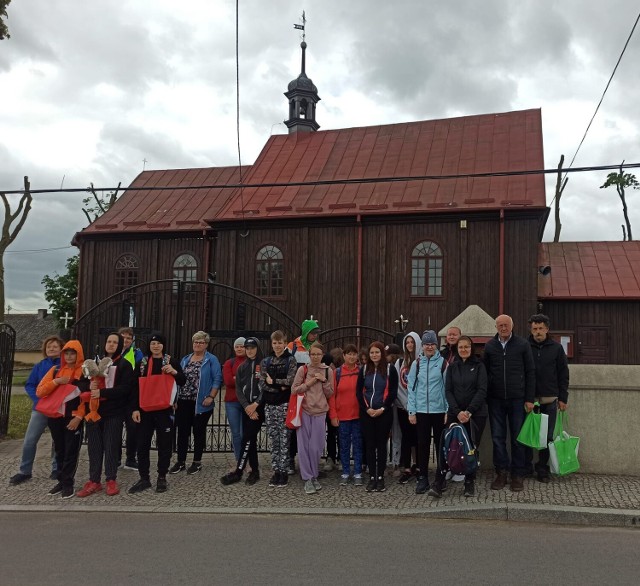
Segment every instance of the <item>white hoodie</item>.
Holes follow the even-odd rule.
[[[403,358],[401,358],[396,361],[395,367],[398,373],[399,380],[397,398],[395,402],[395,405],[405,410],[407,409],[408,395],[407,381],[409,370],[411,363],[405,364]],[[422,349],[421,344],[421,337],[417,333],[412,331],[405,336],[402,343],[403,355],[406,350],[406,341],[408,337],[412,337],[415,343],[415,353],[414,360],[417,359],[420,354]]]

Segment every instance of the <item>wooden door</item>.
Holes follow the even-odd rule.
[[[577,362],[581,364],[607,364],[610,362],[609,351],[609,326],[577,326]]]

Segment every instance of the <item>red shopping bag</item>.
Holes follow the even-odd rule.
[[[169,408],[173,405],[177,392],[177,388],[174,377],[168,374],[149,375],[139,378],[139,404],[141,409],[145,411],[156,411]]]
[[[301,412],[302,410],[301,405],[304,398],[304,394],[298,394],[292,393],[289,401],[286,419],[286,424],[287,428],[294,430],[299,428],[301,425]]]
[[[39,399],[34,409],[50,418],[59,418],[64,416],[65,410],[65,404],[69,401],[80,395],[80,391],[76,385],[70,384],[59,385],[51,394]]]

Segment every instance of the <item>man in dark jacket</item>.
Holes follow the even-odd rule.
[[[488,378],[488,404],[493,446],[493,459],[496,472],[496,477],[490,487],[496,491],[505,487],[509,468],[511,472],[511,490],[515,492],[524,490],[523,479],[526,473],[525,447],[516,440],[525,418],[525,412],[532,411],[535,392],[535,368],[531,348],[528,342],[523,338],[513,334],[513,319],[507,315],[501,315],[496,318],[497,335],[485,345],[484,360]],[[511,443],[511,461],[506,446],[507,428],[508,426]]]
[[[441,355],[447,364],[446,368],[454,362],[460,359],[458,354],[457,345],[458,341],[462,334],[461,330],[458,326],[453,326],[448,328],[446,336],[446,341],[440,350]]]
[[[548,426],[548,441],[552,441],[558,408],[562,411],[566,410],[568,399],[569,371],[567,357],[561,344],[551,339],[548,335],[550,324],[548,316],[541,314],[535,314],[529,319],[530,331],[529,341],[532,351],[535,367],[536,390],[535,395],[536,399],[540,404],[540,410],[549,416]],[[539,450],[539,457],[535,469],[538,481],[548,483],[550,479],[549,464],[549,449]],[[531,449],[527,449],[527,465],[531,465],[533,453]]]

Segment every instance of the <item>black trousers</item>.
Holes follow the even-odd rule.
[[[138,449],[137,453],[138,461],[138,467],[140,478],[149,479],[150,471],[150,452],[153,435],[155,431],[156,437],[156,445],[158,453],[158,459],[157,470],[159,476],[166,476],[170,464],[172,449],[172,408],[157,411],[147,412],[141,411],[141,420],[138,430]]]
[[[83,438],[83,422],[81,422],[78,428],[73,431],[68,430],[67,426],[73,417],[62,417],[60,418],[48,418],[48,425],[54,444],[57,469],[59,476],[59,481],[66,487],[73,487],[78,463],[79,454]]]
[[[137,445],[138,425],[132,420],[130,412],[125,416],[126,442],[126,460],[135,460],[137,455]]]
[[[242,450],[240,458],[238,462],[236,471],[242,473],[248,461],[253,472],[259,472],[259,465],[257,447],[257,439],[264,420],[264,411],[261,407],[257,409],[258,419],[254,420],[250,418],[243,412],[242,426],[243,424]]]
[[[175,421],[177,429],[177,447],[178,461],[182,463],[186,461],[190,438],[192,431],[194,440],[193,445],[193,460],[200,463],[206,442],[207,425],[213,412],[213,410],[198,414],[195,413],[196,401],[187,399],[179,399],[177,403],[177,409],[175,413]]]
[[[117,475],[118,460],[121,453],[122,427],[123,423],[121,415],[112,417],[102,417],[99,421],[86,423],[86,432],[88,443],[89,465],[89,477],[92,482],[101,483],[103,462],[106,480],[115,480]]]
[[[364,440],[368,467],[370,476],[377,478],[383,477],[386,466],[388,450],[389,435],[393,421],[393,414],[390,409],[386,409],[383,414],[377,417],[371,417],[365,413],[361,414],[360,418],[362,435]]]
[[[398,421],[402,434],[401,441],[400,462],[400,466],[406,469],[410,469],[411,467],[412,448],[417,446],[417,440],[416,425],[412,425],[409,421],[408,416],[408,411],[398,407],[397,411]]]
[[[445,426],[445,413],[434,414],[430,413],[416,413],[417,443],[417,462],[420,469],[420,474],[424,476],[428,476],[428,468],[431,440],[433,435],[435,454],[437,457],[439,453],[442,432]],[[440,470],[437,468],[439,475]],[[438,457],[435,461],[438,462]]]

